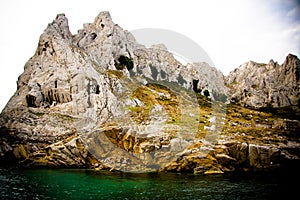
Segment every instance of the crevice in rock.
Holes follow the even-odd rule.
[[[29,107],[36,107],[35,100],[36,102],[36,97],[32,95],[28,94],[27,96],[26,94],[26,100],[28,108]]]
[[[198,86],[199,80],[195,80],[194,78],[193,83],[193,91],[197,93],[201,93],[201,89],[198,88]]]

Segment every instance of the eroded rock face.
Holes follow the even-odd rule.
[[[127,55],[126,50],[117,45],[113,45],[113,35],[120,37],[120,41],[127,41],[126,32],[112,22],[108,12],[99,13],[93,24],[88,24],[74,36],[70,33],[67,19],[63,14],[57,15],[56,19],[49,25],[41,36],[36,53],[25,65],[24,71],[18,80],[17,90],[3,111],[1,117],[1,127],[6,130],[2,138],[1,155],[6,156],[10,152],[19,160],[26,160],[25,164],[32,165],[67,166],[88,166],[92,163],[87,161],[93,157],[87,153],[86,145],[80,136],[85,131],[107,121],[113,116],[118,114],[116,97],[114,92],[122,87],[119,82],[118,73],[111,72],[107,69],[114,68],[114,61],[120,54]],[[75,137],[77,141],[72,143],[71,148],[69,140],[73,141]],[[84,148],[78,147],[82,144]]]
[[[281,107],[293,105],[294,106],[299,106],[299,97],[300,91],[299,87],[300,81],[300,60],[296,56],[289,54],[286,58],[285,62],[281,65],[280,65],[272,60],[267,64],[261,64],[251,61],[244,64],[230,73],[226,78],[226,83],[230,90],[230,98],[232,102],[234,102],[253,107]]]
[[[226,101],[226,96],[228,92],[224,82],[224,77],[222,73],[215,68],[210,66],[206,62],[198,63],[190,63],[186,65],[182,65],[181,63],[174,59],[173,55],[167,51],[167,48],[162,44],[154,45],[146,51],[142,48],[138,48],[136,51],[137,61],[140,65],[135,69],[133,69],[132,73],[141,74],[152,80],[171,83],[175,83],[175,84],[203,95],[206,89],[209,93],[210,98],[218,100]]]
[[[178,132],[179,126],[176,121],[179,115],[177,106],[179,102],[177,98],[169,89],[153,83],[165,80],[169,81],[175,77],[173,84],[178,82],[179,71],[176,69],[179,64],[181,69],[185,68],[165,49],[160,47],[147,48],[137,43],[131,34],[112,22],[109,12],[101,12],[95,19],[94,23],[84,24],[83,28],[75,36],[69,32],[68,21],[64,14],[59,14],[53,22],[49,24],[40,38],[38,47],[34,55],[26,64],[23,72],[19,78],[17,90],[1,114],[1,125],[3,132],[0,152],[3,157],[10,155],[28,165],[71,166],[88,166],[92,163],[87,161],[93,156],[85,152],[95,152],[92,154],[109,166],[117,155],[104,153],[107,151],[114,152],[121,157],[130,156],[129,160],[125,161],[120,158],[112,168],[117,166],[123,169],[127,162],[132,162],[131,166],[139,165],[139,160],[143,160],[141,166],[133,170],[143,170],[148,169],[150,165],[155,165],[149,161],[158,162],[164,155],[173,156],[167,151],[173,148],[175,152],[181,150],[173,144],[188,144],[185,140],[170,139]],[[98,148],[98,143],[109,144],[96,152],[94,150]],[[122,151],[135,153],[137,157],[126,155]],[[164,65],[165,69],[162,75],[156,74]],[[152,150],[164,149],[151,156]],[[118,131],[107,131],[113,125]],[[191,87],[179,83],[188,89]],[[69,141],[73,141],[71,147]],[[123,149],[118,151],[112,149]],[[186,76],[190,75],[186,72]]]
[[[205,126],[200,123],[199,116],[208,117],[199,113],[201,101],[219,100],[218,107],[221,111],[229,90],[224,85],[224,78],[221,72],[205,63],[196,63],[181,65],[163,45],[157,45],[147,48],[137,43],[130,33],[113,23],[109,12],[101,12],[92,23],[86,24],[74,35],[70,34],[67,17],[60,13],[40,37],[38,47],[34,55],[26,64],[17,82],[17,90],[1,114],[0,121],[0,157],[3,162],[14,161],[25,166],[78,167],[104,168],[140,172],[158,170],[203,173],[221,173],[242,168],[249,169],[268,168],[280,158],[300,160],[290,149],[298,149],[299,145],[267,146],[231,140],[231,136],[224,136],[229,142],[220,143],[217,139],[199,138],[199,136],[216,129],[216,118],[221,118],[224,112],[208,120],[213,126]],[[294,105],[298,100],[298,88],[293,85],[299,82],[299,69],[299,60],[289,55],[287,60],[281,68],[275,63],[260,67],[259,72],[255,72],[256,63],[246,64],[227,77],[227,84],[241,83],[241,87],[252,88],[256,96],[254,100],[245,96],[240,87],[230,88],[234,100],[253,106],[264,106],[269,101],[273,106]],[[283,81],[285,87],[294,89],[277,89],[277,80],[271,81],[273,76]],[[266,91],[270,93],[270,98],[259,100]],[[250,72],[254,74],[246,82],[243,77]],[[207,112],[212,113],[212,108],[204,107]],[[299,126],[297,119],[294,123],[297,131]],[[281,127],[283,123],[277,123],[276,127]],[[258,83],[258,89],[252,85]],[[283,99],[286,94],[288,100]]]

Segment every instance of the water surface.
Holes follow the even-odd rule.
[[[169,174],[132,174],[103,172],[97,172],[89,170],[53,169],[11,169],[2,167],[0,170],[0,184],[1,190],[0,195],[0,199],[85,199],[202,199],[206,200],[217,199],[288,199],[294,195],[298,194],[298,177],[281,173],[252,173],[217,175],[207,175]]]

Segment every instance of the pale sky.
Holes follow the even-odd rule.
[[[109,11],[114,22],[128,31],[145,28],[160,28],[178,32],[193,40],[205,50],[217,68],[221,70],[225,75],[243,63],[251,60],[267,64],[271,58],[281,65],[288,53],[300,56],[300,0],[179,0],[104,0],[86,0],[82,1],[68,0],[53,0],[49,1],[33,0],[0,0],[0,22],[1,26],[0,39],[0,112],[16,90],[16,82],[18,77],[23,71],[24,66],[28,59],[33,56],[37,47],[39,38],[48,23],[51,23],[58,13],[65,13],[69,21],[70,30],[74,34],[82,27],[83,23],[92,22],[100,11]]]

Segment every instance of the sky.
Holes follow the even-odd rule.
[[[242,64],[250,60],[261,63],[268,63],[271,58],[281,64],[289,53],[300,56],[300,0],[153,0],[149,1],[133,0],[86,0],[82,1],[60,0],[43,1],[39,0],[0,0],[0,103],[0,112],[16,90],[16,82],[19,75],[23,72],[25,63],[33,56],[37,47],[39,38],[48,24],[52,22],[58,13],[64,13],[68,19],[71,32],[76,35],[78,29],[81,29],[84,23],[92,23],[100,11],[110,11],[113,21],[128,31],[146,28],[166,29],[180,33],[198,44],[208,54],[215,66],[226,75]]]

